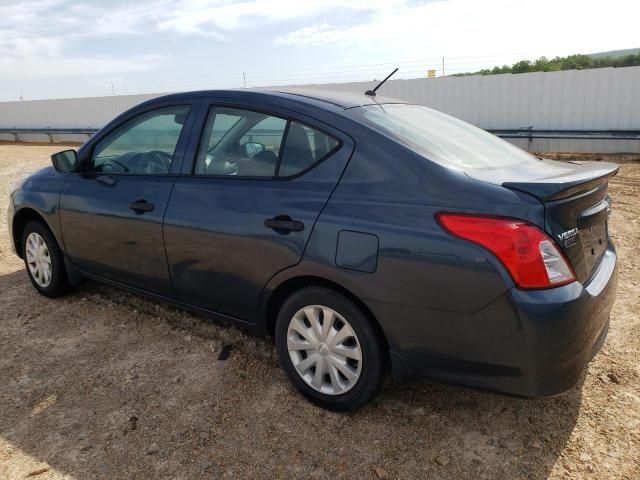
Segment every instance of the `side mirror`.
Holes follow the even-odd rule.
[[[52,163],[56,171],[61,172],[72,172],[76,171],[78,162],[77,155],[75,150],[66,150],[61,152],[56,153],[51,156]]]

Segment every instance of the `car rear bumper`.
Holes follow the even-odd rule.
[[[460,314],[451,312],[419,311],[405,312],[410,320],[381,323],[389,338],[394,377],[401,381],[417,378],[430,378],[528,397],[542,397],[562,393],[575,385],[585,367],[602,346],[607,334],[610,312],[614,301],[617,281],[616,252],[610,244],[596,273],[586,286],[577,282],[553,289],[525,291],[513,289],[475,314]],[[385,308],[381,305],[376,305],[376,309]]]

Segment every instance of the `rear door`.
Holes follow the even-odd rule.
[[[174,291],[181,300],[221,313],[254,322],[260,295],[264,286],[274,274],[300,261],[315,222],[344,170],[354,146],[348,136],[312,119],[273,107],[257,109],[247,105],[218,103],[210,105],[200,124],[202,134],[193,139],[190,148],[192,162],[175,183],[165,217],[164,228],[165,244]]]
[[[162,234],[163,217],[188,139],[189,126],[193,119],[191,102],[160,106],[135,113],[98,138],[84,158],[86,164],[82,174],[71,174],[63,189],[60,202],[60,220],[66,251],[71,262],[83,272],[97,275],[169,297],[172,293]]]

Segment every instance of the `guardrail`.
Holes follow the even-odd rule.
[[[528,139],[528,151],[532,150],[533,139],[554,139],[577,140],[640,140],[640,130],[549,130],[533,129],[533,127],[518,129],[493,129],[487,130],[491,133],[505,139]]]
[[[518,129],[490,129],[487,131],[503,138],[525,138],[548,139],[592,139],[615,140],[640,140],[640,130],[547,130],[535,129],[530,127]]]
[[[12,134],[16,142],[20,141],[20,135],[29,134],[43,134],[48,135],[50,143],[53,143],[53,135],[57,135],[72,134],[77,135],[86,134],[89,138],[99,129],[85,128],[0,128],[0,134]]]
[[[535,129],[530,127],[518,129],[488,129],[489,132],[502,138],[509,138],[513,139],[520,138],[529,139],[530,143],[535,139],[560,139],[575,140],[579,139],[604,140],[640,140],[640,130],[549,130]],[[89,128],[0,128],[0,134],[13,134],[15,141],[20,141],[20,135],[29,134],[43,134],[48,135],[50,142],[53,143],[53,135],[76,134],[84,134],[90,137],[99,129]]]

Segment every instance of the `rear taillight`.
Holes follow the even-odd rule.
[[[564,255],[552,239],[539,228],[522,220],[508,218],[441,212],[436,215],[436,219],[441,226],[452,235],[475,243],[492,252],[504,265],[518,287],[524,289],[543,289],[567,284],[576,280],[575,273]]]

